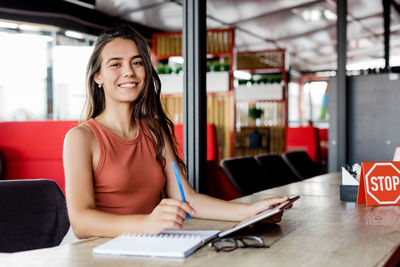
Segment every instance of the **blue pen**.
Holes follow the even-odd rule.
[[[176,162],[172,162],[173,167],[175,172],[175,174],[177,181],[181,196],[183,202],[186,202],[186,200],[185,196],[181,182],[178,168]],[[189,213],[187,213],[187,219],[190,220],[191,220],[191,217]]]

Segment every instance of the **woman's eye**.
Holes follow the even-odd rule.
[[[132,63],[134,66],[142,66],[143,64],[143,62],[141,61],[136,61]]]
[[[112,62],[111,67],[116,67],[120,66],[120,63],[113,63]]]

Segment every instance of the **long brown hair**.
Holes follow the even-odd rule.
[[[87,110],[86,119],[94,118],[101,114],[105,108],[105,96],[103,88],[99,88],[94,79],[95,74],[100,71],[101,63],[101,53],[104,47],[110,42],[116,38],[121,38],[134,41],[142,57],[146,75],[143,89],[137,99],[131,103],[132,111],[132,122],[141,127],[141,122],[145,123],[155,137],[156,160],[160,162],[161,166],[165,168],[166,161],[162,154],[165,143],[163,136],[164,131],[168,139],[171,144],[179,165],[183,167],[184,172],[186,175],[186,167],[181,158],[178,156],[173,122],[167,117],[162,107],[160,98],[161,92],[161,83],[159,77],[152,64],[151,59],[151,50],[143,37],[134,29],[128,25],[120,25],[102,33],[96,42],[94,49],[88,63],[86,74],[87,89],[86,110]],[[154,138],[150,137],[151,141]]]

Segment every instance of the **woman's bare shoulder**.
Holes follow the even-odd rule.
[[[71,142],[75,143],[76,142],[86,144],[90,144],[93,140],[94,142],[95,138],[91,130],[88,125],[84,124],[79,125],[73,128],[68,131],[65,137],[65,141],[66,143]]]

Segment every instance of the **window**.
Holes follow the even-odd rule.
[[[312,121],[314,123],[325,124],[328,120],[328,114],[327,110],[328,100],[328,81],[310,81],[303,84],[303,86],[299,86],[299,84],[294,82],[289,82],[289,97],[288,101],[289,109],[289,123],[293,126],[304,124],[306,122]]]
[[[9,22],[0,21],[0,40],[1,44],[0,55],[0,121],[60,119],[58,120],[79,120],[81,116],[86,94],[85,75],[86,65],[93,48],[94,41],[97,37],[63,30],[56,27]]]

